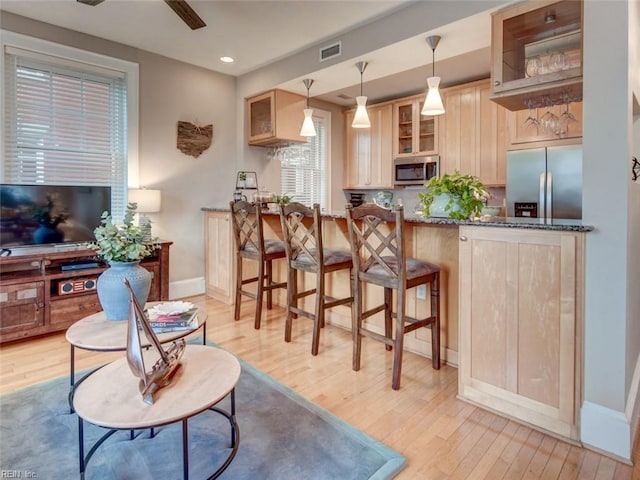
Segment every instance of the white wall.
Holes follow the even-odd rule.
[[[636,322],[640,312],[631,297],[637,296],[637,271],[630,268],[637,265],[637,244],[638,236],[636,192],[631,192],[630,161],[632,154],[632,88],[630,69],[638,68],[637,59],[630,59],[629,44],[639,39],[629,39],[629,1],[586,1],[584,5],[584,107],[583,222],[596,226],[596,231],[587,235],[586,260],[584,401],[581,415],[582,442],[630,459],[632,437],[631,420],[625,414],[629,390],[638,353],[639,342],[628,342],[631,322]]]
[[[148,215],[155,222],[153,234],[174,241],[171,250],[171,298],[204,292],[204,270],[203,219],[202,206],[228,205],[232,190],[231,184],[220,180],[235,174],[235,81],[233,77],[216,73],[143,51],[139,53],[140,73],[140,185],[160,189],[162,193],[162,212]],[[213,144],[197,158],[186,155],[176,148],[177,121],[185,121],[200,125],[213,124]]]

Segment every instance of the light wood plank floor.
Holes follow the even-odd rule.
[[[284,314],[280,307],[267,311],[259,331],[253,329],[254,303],[248,300],[243,302],[241,320],[234,323],[232,307],[204,297],[193,297],[191,301],[204,304],[208,308],[207,337],[346,421],[401,453],[407,458],[408,465],[397,478],[401,480],[426,479],[617,479],[640,479],[640,470],[585,449],[574,446],[456,399],[457,385],[457,369],[445,365],[440,371],[433,370],[428,359],[407,352],[404,357],[401,390],[391,390],[392,353],[385,351],[383,344],[364,338],[362,369],[354,373],[351,368],[351,333],[329,325],[322,331],[320,353],[316,358],[311,355],[311,322],[303,318],[294,321],[293,342],[284,343]],[[69,373],[69,347],[62,333],[0,346],[0,390],[2,394]],[[96,353],[76,350],[77,370],[122,357],[123,353]]]

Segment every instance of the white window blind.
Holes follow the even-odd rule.
[[[111,212],[117,219],[123,215],[126,201],[127,151],[126,127],[127,115],[127,91],[125,77],[123,73],[10,47],[5,47],[4,154],[2,178],[4,183],[111,186]]]
[[[327,122],[324,118],[314,117],[313,119],[316,130],[316,137],[309,137],[306,144],[282,148],[279,154],[281,161],[281,193],[293,196],[293,200],[304,204],[310,207],[315,203],[320,204],[321,209],[327,209],[326,190],[327,186],[326,175],[327,151]]]

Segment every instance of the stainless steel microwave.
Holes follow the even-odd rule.
[[[399,158],[394,160],[394,184],[399,186],[408,185],[422,185],[431,178],[439,176],[439,156],[429,156],[425,157]]]

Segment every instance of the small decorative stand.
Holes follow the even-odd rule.
[[[258,190],[258,185],[257,176],[256,172],[252,171],[238,171],[237,173],[235,190],[233,196],[235,202],[242,200],[247,200],[247,196],[243,192],[247,190]]]
[[[123,280],[130,293],[130,309],[128,322],[127,345],[126,353],[128,364],[134,376],[141,378],[139,386],[144,402],[150,405],[154,403],[153,395],[157,390],[170,384],[173,377],[180,365],[180,360],[184,352],[186,344],[184,339],[174,340],[166,351],[164,349],[151,327],[142,307],[136,297],[128,280]],[[140,325],[150,343],[151,349],[155,349],[160,357],[149,373],[145,369],[142,345],[138,325]]]

